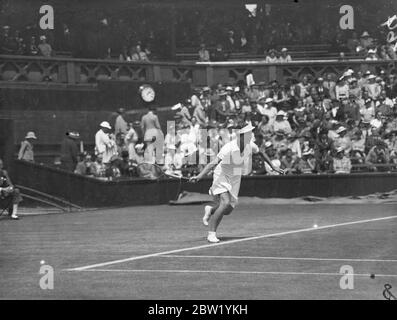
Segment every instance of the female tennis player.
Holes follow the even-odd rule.
[[[252,153],[259,153],[259,148],[252,140],[252,132],[254,128],[250,123],[238,131],[236,139],[229,142],[224,145],[219,152],[216,158],[203,169],[198,175],[191,178],[190,182],[196,182],[204,177],[215,167],[213,178],[213,182],[209,192],[214,198],[216,206],[206,206],[204,210],[203,222],[205,226],[209,225],[209,230],[207,240],[212,243],[216,243],[220,241],[216,235],[216,231],[224,215],[229,215],[233,210],[237,203],[241,180],[241,175],[249,173],[252,157]],[[273,170],[283,174],[283,170],[274,167],[271,161],[266,154],[264,156],[265,160]]]

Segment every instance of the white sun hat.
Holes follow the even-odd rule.
[[[103,121],[100,125],[100,127],[109,129],[110,130],[111,130],[111,126],[110,125],[107,121]]]
[[[31,132],[28,132],[25,138],[26,139],[37,139],[37,138],[34,132],[33,131],[29,131]]]
[[[179,103],[175,105],[170,109],[174,110],[177,110],[182,108],[182,107],[181,103]]]
[[[255,128],[255,126],[254,128],[250,122],[249,124],[245,126],[238,131],[239,134],[242,134],[253,131]]]
[[[342,132],[346,131],[348,130],[344,127],[342,126],[340,127],[336,130],[337,135],[338,134]]]
[[[344,148],[343,147],[339,147],[336,149],[336,153],[339,153],[344,151]]]

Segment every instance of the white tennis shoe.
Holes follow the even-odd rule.
[[[207,240],[208,242],[213,243],[217,243],[221,241],[217,238],[215,233],[210,233],[209,235],[208,233]]]
[[[209,225],[209,220],[211,216],[211,212],[212,206],[207,205],[206,207],[205,205],[204,211],[204,215],[202,219],[204,225],[207,226]]]

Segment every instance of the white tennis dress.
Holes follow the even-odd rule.
[[[252,142],[246,146],[243,153],[240,153],[240,149],[237,143],[237,140],[232,140],[224,145],[219,152],[217,156],[221,161],[219,162],[214,171],[213,182],[209,192],[212,195],[217,195],[226,192],[230,192],[232,205],[234,207],[237,203],[241,180],[241,176],[250,172],[252,167],[252,153],[260,152],[258,146],[253,142]]]

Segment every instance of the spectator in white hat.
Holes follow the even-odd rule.
[[[339,174],[347,174],[351,172],[351,161],[346,155],[344,151],[343,147],[337,147],[335,156],[332,161],[334,173]]]
[[[115,143],[110,137],[111,128],[110,124],[106,121],[104,121],[100,124],[100,128],[97,132],[95,136],[95,153],[97,157],[98,155],[102,156],[102,159],[103,163],[105,164],[109,163],[113,155],[117,154],[116,144]]]
[[[376,49],[369,49],[367,53],[367,55],[365,59],[367,61],[375,61],[379,60],[379,59],[376,53]]]
[[[298,173],[306,174],[310,174],[316,172],[317,163],[315,158],[314,155],[314,150],[308,147],[306,147],[302,152],[302,158],[297,161],[294,168]]]
[[[335,88],[336,98],[337,100],[341,100],[349,97],[349,86],[345,80],[345,78],[343,77],[339,79]]]
[[[227,92],[226,99],[230,107],[230,111],[232,112],[234,111],[236,107],[235,102],[233,98],[233,96],[234,90],[232,86],[227,86],[226,89],[226,94]]]
[[[382,89],[380,85],[376,82],[376,76],[372,74],[370,75],[369,75],[367,79],[367,84],[363,87],[365,87],[368,93],[368,96],[374,100],[377,100],[380,94]]]
[[[269,121],[270,123],[274,123],[277,113],[277,109],[273,104],[274,102],[272,98],[261,98],[260,101],[262,104],[264,99],[264,104],[262,108],[260,109],[258,108],[262,115],[266,115],[269,117]]]
[[[286,48],[282,48],[280,57],[278,58],[278,62],[283,63],[287,63],[292,61],[292,59],[290,55],[288,53],[288,49]]]
[[[265,166],[266,174],[269,175],[278,175],[283,173],[277,170],[281,168],[281,162],[278,156],[277,150],[275,145],[270,141],[266,141],[263,145],[261,149],[262,154],[270,160],[270,163],[269,161],[265,161]]]
[[[370,123],[375,117],[375,107],[371,98],[367,98],[365,101],[365,107],[360,110],[360,113],[363,121],[367,122],[365,123]]]
[[[292,129],[290,124],[288,120],[286,119],[287,115],[287,113],[282,110],[281,110],[277,112],[275,120],[273,124],[274,131],[276,132],[281,130],[282,131],[286,134],[287,134],[291,133]]]
[[[344,126],[340,126],[336,131],[336,132],[338,135],[334,142],[334,146],[337,148],[342,147],[345,152],[345,153],[349,154],[351,150],[352,144],[350,137],[347,134],[347,130]]]
[[[33,149],[34,141],[38,139],[37,138],[34,132],[30,131],[31,132],[28,132],[21,144],[18,155],[18,159],[21,160],[29,161],[34,162],[34,153]]]
[[[47,40],[46,36],[42,35],[41,37],[40,35],[40,43],[38,46],[40,56],[41,55],[45,57],[51,57],[53,52],[52,53],[52,49],[51,45],[47,43]]]

